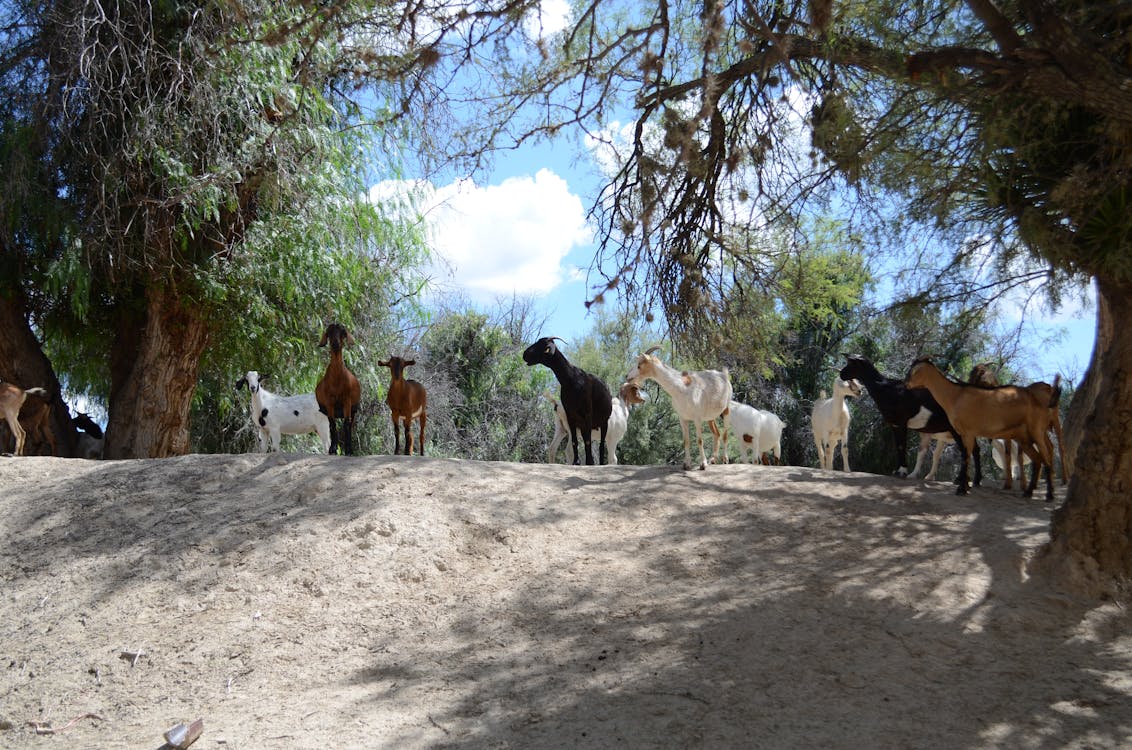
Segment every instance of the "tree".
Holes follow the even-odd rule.
[[[364,144],[356,106],[345,92],[355,89],[356,68],[365,62],[365,79],[373,85],[403,76],[412,59],[375,53],[388,20],[366,3],[286,6],[256,1],[217,4],[57,2],[34,3],[17,0],[3,6],[4,49],[0,53],[0,159],[14,186],[0,201],[0,253],[14,273],[0,278],[0,348],[19,382],[59,386],[41,341],[60,353],[93,353],[108,364],[97,373],[81,362],[60,364],[108,384],[107,457],[166,456],[189,450],[189,417],[202,358],[229,335],[232,311],[264,313],[265,301],[302,304],[289,309],[315,337],[326,321],[346,314],[363,286],[383,295],[389,276],[371,269],[331,279],[317,269],[375,264],[400,253],[397,246],[374,249],[373,242],[393,234],[375,208],[366,202],[358,162]],[[269,291],[260,282],[267,277],[281,282]]]
[[[471,309],[469,305],[440,312],[422,338],[416,376],[427,388],[433,444],[437,453],[479,460],[543,461],[552,424],[544,394],[550,391],[554,376],[543,368],[529,369],[520,357],[524,348],[536,338],[537,323],[533,319],[531,301],[515,299],[498,307],[492,315]]]

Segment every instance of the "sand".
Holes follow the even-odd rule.
[[[295,748],[1126,748],[1132,746],[1132,618],[1120,602],[1087,600],[1056,592],[1027,573],[1026,562],[1046,537],[1051,505],[985,487],[958,498],[949,484],[793,467],[714,466],[689,473],[673,467],[582,467],[476,462],[431,458],[252,454],[109,462],[40,458],[0,458],[0,748],[158,748],[172,725],[203,718],[205,729],[194,749]]]

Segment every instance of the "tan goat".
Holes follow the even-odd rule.
[[[989,388],[951,381],[929,359],[918,359],[911,367],[905,382],[908,388],[926,388],[944,410],[958,439],[962,454],[962,464],[958,494],[968,494],[968,463],[978,437],[1020,441],[1023,452],[1036,464],[1030,484],[1024,491],[1025,496],[1030,497],[1037,483],[1039,463],[1046,467],[1047,501],[1053,500],[1051,472],[1053,449],[1048,434],[1050,401],[1041,401],[1027,389],[1015,386]]]
[[[1065,456],[1059,404],[1054,397],[1055,390],[1060,395],[1059,384],[1061,374],[1057,374],[1052,385],[1041,381],[1029,384],[1026,388],[1041,401],[1050,403],[1050,428],[1057,439],[1057,447],[1062,469],[1061,475],[1062,485],[1067,484],[1071,472]],[[1000,386],[995,368],[989,363],[983,363],[973,366],[968,379],[973,384],[994,387]],[[1020,451],[1010,451],[1004,442],[1003,449],[1006,477],[1003,489],[1011,489],[1013,472],[1011,465],[1012,457],[1016,455],[1021,456]],[[1021,467],[1018,472],[1022,474]]]
[[[20,423],[20,411],[26,400],[28,395],[40,396],[47,404],[48,392],[42,388],[33,388],[23,389],[12,383],[0,382],[0,409],[15,439],[15,456],[23,455],[26,438],[26,432]],[[49,406],[43,410],[49,411]]]
[[[424,456],[424,437],[427,418],[427,394],[423,385],[415,380],[406,380],[403,375],[405,367],[415,365],[415,360],[406,360],[392,355],[387,361],[379,361],[377,365],[389,368],[391,372],[391,380],[386,402],[390,408],[395,440],[394,454],[400,453],[400,429],[403,424],[405,439],[405,455],[412,455],[412,440],[411,427],[413,419],[419,419],[419,454]]]

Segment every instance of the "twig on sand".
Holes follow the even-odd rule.
[[[42,722],[32,721],[26,722],[31,726],[36,735],[52,735],[61,733],[71,728],[83,719],[92,719],[98,721],[104,721],[104,718],[97,714],[89,712],[75,717],[62,727],[57,728],[51,727],[49,722]]]

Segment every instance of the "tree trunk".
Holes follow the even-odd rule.
[[[51,396],[51,429],[55,436],[57,455],[65,457],[74,457],[77,435],[67,406],[62,397],[61,386],[52,367],[31,327],[19,291],[8,294],[0,294],[0,380],[11,382],[23,388],[40,387],[45,388]]]
[[[1132,580],[1132,431],[1128,427],[1132,422],[1132,328],[1113,326],[1108,346],[1093,356],[1099,377],[1094,408],[1087,419],[1065,503],[1054,512],[1051,523],[1051,539],[1035,560],[1036,567],[1050,573],[1055,583],[1076,592],[1096,597],[1114,592],[1113,585]],[[1098,281],[1098,293],[1109,321],[1132,320],[1132,285]]]
[[[1096,316],[1097,321],[1094,347],[1088,368],[1084,377],[1077,386],[1066,416],[1063,432],[1064,444],[1063,448],[1070,475],[1075,465],[1075,459],[1085,432],[1085,426],[1088,419],[1092,414],[1096,398],[1100,388],[1100,356],[1111,344],[1114,333],[1114,322],[1106,301],[1098,292],[1096,296],[1097,301]]]
[[[189,422],[192,399],[198,378],[200,359],[208,343],[210,328],[199,308],[181,298],[173,287],[150,286],[145,291],[146,310],[144,316],[128,316],[120,323],[111,357],[111,395],[104,458],[154,458],[186,454],[189,450]]]

